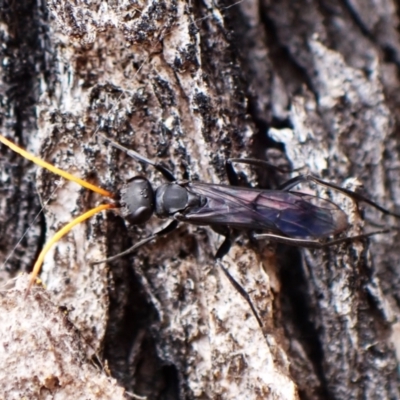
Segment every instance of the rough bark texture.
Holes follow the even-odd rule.
[[[39,2],[24,0],[1,4],[1,133],[42,158],[115,193],[132,176],[144,174],[157,186],[163,177],[103,143],[94,134],[99,131],[126,146],[167,165],[178,178],[225,183],[224,159],[251,156],[290,166],[359,191],[393,211],[400,206],[400,169],[398,141],[400,42],[397,4],[387,1],[245,1],[234,3],[162,1],[144,2]],[[212,260],[222,238],[207,228],[186,226],[127,257],[106,265],[89,266],[91,262],[120,252],[158,228],[163,222],[155,219],[145,226],[131,226],[113,211],[96,216],[61,240],[46,258],[42,275],[47,290],[37,288],[23,301],[24,276],[13,291],[6,288],[1,296],[0,365],[10,373],[0,375],[0,398],[117,398],[121,395],[108,373],[131,395],[155,399],[399,399],[399,379],[395,349],[399,347],[400,257],[396,232],[319,251],[250,243],[246,235],[237,240],[224,261],[231,274],[245,288],[264,323],[261,330],[247,304]],[[45,241],[70,220],[101,201],[100,197],[40,169],[1,146],[0,227],[1,281],[9,281],[17,272],[28,272]],[[349,214],[349,235],[358,235],[374,225],[399,226],[399,222],[367,207],[358,208],[347,197],[315,187],[317,194],[332,199]],[[267,187],[285,178],[240,167],[242,183]],[[99,385],[98,393],[77,392],[84,383],[76,377],[84,375]],[[89,359],[100,359],[102,368],[95,370]],[[28,331],[39,343],[33,347]],[[47,334],[50,344],[39,340]],[[23,362],[35,356],[36,363]],[[35,219],[42,205],[45,211]],[[49,352],[58,349],[56,358]]]

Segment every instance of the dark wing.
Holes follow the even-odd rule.
[[[296,238],[323,238],[341,232],[347,228],[348,224],[346,215],[336,204],[324,199],[303,193],[271,190],[265,190],[191,182],[185,185],[187,190],[206,199],[205,205],[200,207],[186,209],[180,220],[199,225],[224,225],[240,229],[262,230]]]

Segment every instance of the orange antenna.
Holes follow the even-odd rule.
[[[12,150],[25,158],[46,169],[68,180],[76,183],[83,187],[93,191],[101,195],[106,197],[113,198],[113,194],[105,190],[87,182],[46,162],[35,156],[26,151],[4,137],[5,136],[0,135],[0,142],[4,144]]]
[[[37,277],[39,273],[45,257],[52,245],[62,238],[65,235],[76,225],[88,219],[98,213],[105,210],[116,208],[118,207],[113,204],[103,204],[92,209],[79,216],[59,230],[45,245],[40,253],[32,271],[26,295],[28,294],[30,289]],[[2,143],[18,154],[40,166],[68,180],[76,183],[83,187],[93,191],[103,196],[114,198],[113,194],[105,190],[87,182],[52,165],[31,154],[13,143],[0,134],[0,142]]]
[[[37,260],[35,263],[33,270],[30,277],[30,281],[28,287],[27,294],[37,277],[39,273],[44,260],[45,256],[48,252],[53,244],[54,244],[69,232],[73,227],[82,222],[88,219],[98,213],[105,210],[110,209],[116,208],[116,206],[112,204],[104,204],[90,210],[79,216],[59,230],[46,244],[41,251]]]

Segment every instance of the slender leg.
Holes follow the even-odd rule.
[[[264,167],[268,169],[277,171],[283,173],[290,173],[298,169],[294,170],[278,167],[266,161],[257,159],[249,158],[231,158],[226,161],[225,165],[226,171],[230,185],[234,186],[238,186],[238,177],[233,167],[233,163],[239,163],[258,166],[259,167]]]
[[[258,159],[248,158],[231,158],[227,160],[227,163],[239,163],[258,166],[260,167],[264,167],[283,173],[289,173],[294,172],[301,169],[301,168],[296,169],[284,168],[276,166],[266,161]]]
[[[161,236],[165,235],[171,232],[176,229],[178,225],[178,221],[174,220],[171,223],[161,230],[157,232],[142,240],[123,252],[108,258],[91,263],[91,265],[95,265],[103,263],[108,262],[114,261],[122,257],[132,253],[140,247]]]
[[[230,160],[229,158],[225,163],[226,174],[227,174],[229,184],[232,186],[238,186],[238,176],[236,172],[233,167],[231,158]]]
[[[379,234],[384,234],[393,231],[393,228],[389,229],[381,230],[364,234],[336,239],[325,242],[320,242],[316,240],[310,240],[291,238],[283,236],[268,233],[258,234],[254,234],[251,236],[257,240],[262,239],[268,239],[271,241],[285,244],[293,246],[303,247],[308,248],[321,249],[336,245],[343,243],[362,239]]]
[[[124,152],[129,156],[140,162],[147,164],[152,166],[164,176],[164,178],[170,182],[176,181],[176,179],[171,171],[170,171],[159,163],[153,161],[141,155],[135,151],[127,148],[121,145],[109,138],[97,132],[97,136],[98,136],[107,141],[114,147]]]
[[[221,269],[232,285],[248,304],[250,308],[260,327],[260,328],[264,328],[261,320],[253,304],[249,295],[246,291],[232,276],[222,263],[221,259],[228,253],[232,243],[231,241],[229,229],[225,234],[225,239],[217,251],[215,258],[216,259],[216,263]],[[215,230],[219,233],[217,229],[213,228]]]
[[[213,230],[214,230],[225,238],[223,243],[219,247],[215,256],[215,259],[218,260],[222,259],[229,251],[232,244],[231,233],[228,228],[223,233],[217,229],[216,230],[213,226]]]
[[[217,265],[221,268],[225,275],[233,286],[237,291],[244,299],[247,302],[251,309],[253,314],[257,321],[261,329],[262,327],[263,329],[263,324],[253,304],[249,295],[246,291],[231,275],[228,271],[223,265],[221,261],[222,260],[216,260]]]
[[[291,179],[282,185],[281,185],[279,189],[284,191],[288,191],[299,184],[303,182],[313,182],[320,185],[328,187],[343,193],[357,201],[366,203],[375,208],[384,214],[393,216],[400,219],[400,214],[394,213],[382,207],[376,203],[362,195],[350,190],[341,187],[332,183],[322,180],[311,175],[300,175]]]

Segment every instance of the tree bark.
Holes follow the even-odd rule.
[[[397,5],[389,1],[307,2],[245,0],[237,3],[186,2],[111,3],[50,1],[46,4],[23,0],[2,5],[1,133],[45,160],[116,194],[131,176],[146,175],[156,187],[164,181],[159,173],[102,142],[96,134],[100,132],[127,147],[166,165],[180,179],[227,184],[223,161],[230,157],[255,157],[288,166],[360,192],[392,211],[399,209],[398,76],[400,47]],[[19,278],[17,287],[0,295],[3,346],[0,363],[9,374],[0,376],[3,398],[71,398],[71,393],[90,398],[123,398],[108,373],[130,394],[151,399],[392,399],[400,397],[396,353],[399,349],[399,259],[396,231],[320,250],[299,249],[240,236],[224,259],[224,265],[247,292],[262,321],[261,329],[248,304],[214,263],[214,256],[223,239],[209,228],[181,224],[176,231],[119,260],[103,265],[90,264],[124,250],[166,224],[154,218],[146,225],[132,226],[117,213],[108,211],[76,227],[53,247],[43,266],[42,278],[47,288],[36,288],[22,301],[26,277]],[[7,281],[19,272],[28,272],[46,240],[69,221],[106,199],[40,169],[1,146],[1,281]],[[376,229],[376,225],[398,227],[399,221],[329,189],[301,186],[338,204],[349,216],[348,237]],[[269,188],[290,177],[240,166],[240,183]],[[87,380],[98,382],[98,394],[78,391],[88,385],[77,378],[83,369]],[[20,361],[33,358],[30,332],[36,338],[52,338],[37,344],[34,363]],[[50,347],[58,351],[54,361],[46,355]],[[92,366],[93,357],[102,368]]]

